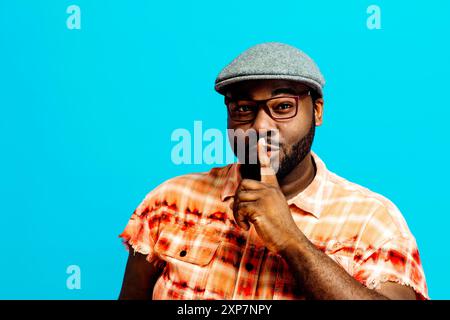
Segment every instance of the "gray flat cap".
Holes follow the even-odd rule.
[[[323,93],[322,90],[325,83],[324,78],[319,69],[313,60],[303,52],[296,48],[286,44],[274,42],[269,42],[256,45],[246,50],[237,57],[220,72],[215,81],[215,90],[221,94],[225,94],[225,89],[228,85],[242,81],[251,80],[279,79],[297,81],[305,84],[316,90],[322,97]]]

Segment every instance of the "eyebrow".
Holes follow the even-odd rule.
[[[272,91],[271,95],[274,96],[282,94],[288,94],[295,95],[297,94],[297,90],[294,90],[296,89],[285,87],[287,88],[278,88]]]
[[[272,91],[271,94],[272,97],[283,94],[296,95],[298,94],[298,91],[291,87],[280,87],[282,88],[277,88]],[[252,96],[247,93],[249,92],[238,92],[235,96],[234,98],[245,99],[252,99]],[[229,95],[228,98],[231,98]]]

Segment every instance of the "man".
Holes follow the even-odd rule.
[[[321,126],[324,106],[323,91],[324,79],[314,62],[299,49],[280,43],[263,43],[246,50],[221,71],[216,80],[215,89],[225,96],[229,129],[256,132],[259,137],[256,149],[245,135],[236,135],[230,140],[233,150],[242,138],[247,149],[257,150],[257,164],[252,164],[245,160],[205,173],[185,175],[167,181],[148,194],[135,211],[121,236],[131,248],[120,295],[121,299],[407,299],[428,299],[427,287],[415,240],[398,209],[388,199],[346,180],[327,170],[325,165],[311,149],[316,125]],[[274,170],[273,159],[278,159],[279,166]]]

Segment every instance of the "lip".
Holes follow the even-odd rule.
[[[272,145],[267,145],[266,149],[268,150],[266,151],[279,151],[280,148]]]
[[[267,154],[269,158],[273,158],[278,152],[278,150],[272,150],[270,151],[271,150],[267,151]]]
[[[266,150],[269,151],[273,151],[271,152],[278,151],[281,149],[277,146],[269,145],[266,145]],[[257,149],[257,145],[253,145],[249,147],[249,151],[256,151]]]

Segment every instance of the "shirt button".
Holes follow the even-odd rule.
[[[183,257],[187,255],[187,251],[186,250],[182,250],[179,254],[182,258]]]
[[[253,266],[251,263],[246,263],[245,267],[248,272],[249,270],[249,272],[253,270],[254,267]]]
[[[241,245],[245,244],[246,240],[243,236],[239,236],[237,239],[238,244]]]
[[[337,242],[332,245],[332,250],[336,250],[340,248],[341,244],[340,242]]]

